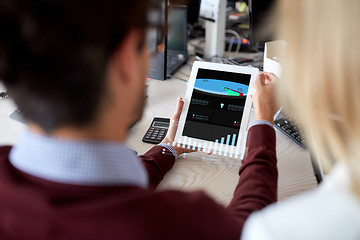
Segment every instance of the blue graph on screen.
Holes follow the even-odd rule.
[[[220,95],[237,97],[242,96],[246,96],[248,92],[249,86],[244,84],[233,82],[215,79],[196,79],[194,89],[204,92]]]

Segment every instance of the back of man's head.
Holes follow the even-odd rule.
[[[4,82],[9,91],[9,95],[13,98],[22,111],[26,119],[37,124],[48,132],[60,127],[67,125],[77,126],[90,124],[93,120],[105,89],[105,69],[109,58],[128,32],[132,29],[138,29],[145,33],[147,25],[146,12],[148,5],[148,0],[76,0],[35,0],[31,1],[13,0],[1,0],[0,5],[0,77]]]

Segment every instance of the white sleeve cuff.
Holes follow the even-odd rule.
[[[178,157],[176,152],[174,148],[170,145],[168,144],[161,143],[157,145],[160,146],[167,148],[174,156],[176,160],[177,158]]]
[[[269,121],[263,120],[253,120],[249,126],[249,129],[254,126],[259,125],[267,125],[272,127],[273,128],[274,128],[273,123],[272,125]]]

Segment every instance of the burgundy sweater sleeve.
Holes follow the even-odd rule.
[[[249,215],[254,211],[261,209],[273,202],[277,201],[277,179],[276,138],[274,129],[266,125],[257,125],[249,129],[247,143],[247,152],[244,158],[239,172],[240,178],[232,200],[226,209],[218,212],[220,214],[216,222],[220,222],[220,218],[229,224],[235,220],[236,224],[236,229],[240,232]],[[153,189],[158,185],[165,175],[172,167],[176,159],[169,150],[160,146],[156,146],[140,157],[143,161],[149,173],[150,185]],[[213,209],[213,215],[218,211]]]
[[[232,200],[228,206],[227,209],[238,221],[242,228],[247,218],[253,211],[261,209],[277,200],[277,183],[278,177],[276,151],[276,137],[274,129],[266,125],[257,125],[250,128],[248,133],[246,150],[247,150],[239,172],[240,178]]]
[[[139,156],[142,160],[148,172],[149,178],[149,182],[150,188],[151,188],[155,189],[164,177],[167,172],[172,168],[175,162],[175,157],[167,148],[160,146],[155,146],[143,155]]]

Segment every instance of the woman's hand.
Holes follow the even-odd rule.
[[[274,118],[273,120],[275,114],[278,109],[276,102],[275,95],[275,83],[277,79],[277,76],[271,73],[261,72],[257,77],[254,83],[254,87],[256,91],[255,93],[251,95],[253,100],[253,103],[255,111],[255,120],[264,120],[268,121],[274,125]]]

